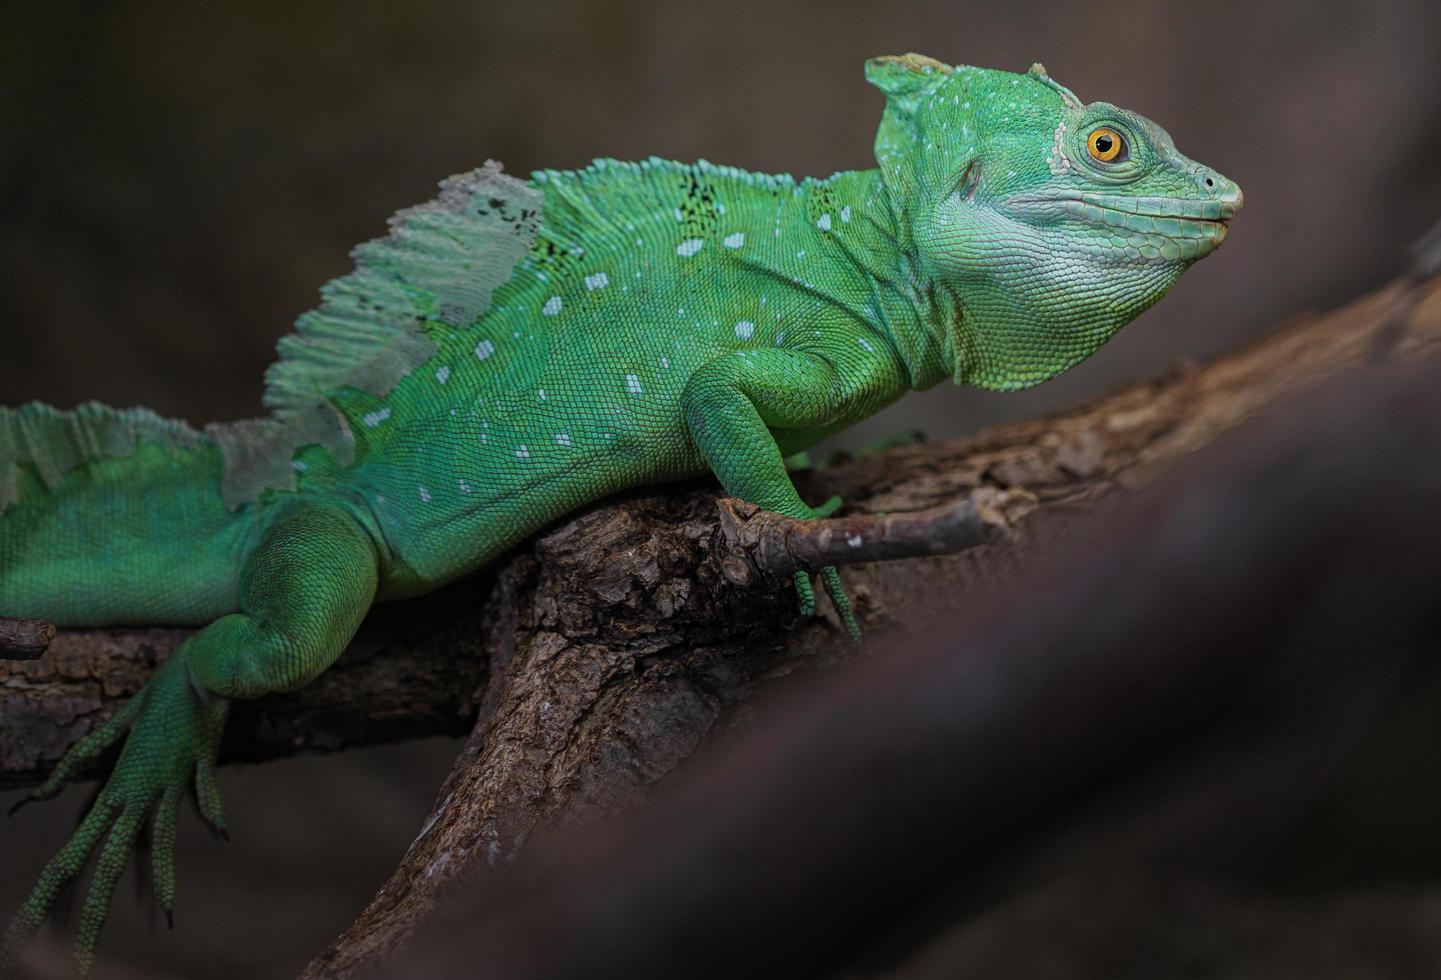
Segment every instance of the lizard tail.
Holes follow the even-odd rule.
[[[25,469],[30,468],[48,489],[58,486],[69,471],[93,461],[131,455],[138,444],[158,443],[174,449],[195,448],[205,440],[203,435],[182,421],[163,418],[145,408],[117,409],[94,402],[84,404],[71,411],[61,411],[43,403],[31,402],[19,408],[0,407],[0,514],[20,499]]]
[[[257,508],[227,509],[220,496],[221,457],[213,440],[182,421],[165,419],[146,409],[114,409],[93,402],[67,412],[33,402],[19,408],[0,408],[0,616],[44,618],[66,626],[124,623],[202,622],[227,612],[233,604],[235,565]]]

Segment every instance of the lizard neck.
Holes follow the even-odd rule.
[[[836,199],[865,202],[851,222],[856,226],[854,234],[832,237],[849,274],[866,285],[868,296],[855,306],[855,312],[879,333],[888,338],[907,371],[911,388],[920,391],[952,377],[964,347],[959,299],[923,272],[900,202],[896,201],[878,170],[841,172],[814,184],[810,196],[827,193]]]

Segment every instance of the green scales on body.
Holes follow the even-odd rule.
[[[228,701],[303,686],[337,658],[373,601],[421,594],[476,569],[552,519],[618,489],[712,471],[728,493],[795,518],[824,517],[838,502],[812,507],[797,495],[782,460],[900,397],[947,379],[993,389],[1026,388],[1072,367],[1165,293],[1189,264],[1218,247],[1242,200],[1235,183],[1179,154],[1163,130],[1138,115],[1101,102],[1085,106],[1036,66],[1026,75],[942,64],[910,55],[870,61],[866,74],[888,97],[876,144],[878,169],[801,181],[701,163],[599,161],[581,172],[544,171],[521,183],[492,165],[445,182],[439,199],[395,216],[389,237],[358,248],[354,273],[325,287],[321,308],[302,317],[267,376],[266,419],[194,429],[143,411],[86,406],[66,414],[38,404],[0,412],[0,615],[47,618],[69,626],[151,622],[203,624],[113,721],[82,740],[34,796],[51,797],[84,760],[123,738],[119,762],[75,836],[51,863],[10,927],[9,945],[31,935],[98,845],[100,862],[79,922],[77,957],[88,967],[114,885],[145,822],[155,815],[155,878],[164,910],[174,907],[173,845],[178,804],[193,785],[207,820],[224,827],[212,770]],[[822,575],[848,626],[855,624],[833,569]],[[798,576],[801,605],[814,608],[809,578]]]

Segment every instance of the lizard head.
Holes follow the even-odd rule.
[[[956,381],[993,389],[1019,389],[1047,380],[1089,356],[1126,323],[1164,296],[1186,268],[1219,247],[1243,201],[1239,186],[1219,173],[1180,154],[1166,131],[1143,116],[1107,103],[1084,104],[1035,64],[1027,74],[948,66],[918,55],[868,61],[867,78],[887,94],[887,107],[876,141],[876,156],[917,286],[934,294]]]

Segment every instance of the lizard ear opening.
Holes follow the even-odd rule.
[[[910,53],[899,56],[885,56],[869,59],[864,66],[867,80],[886,94],[889,103],[907,113],[913,112],[923,98],[941,81],[953,71],[952,67],[923,55]]]

